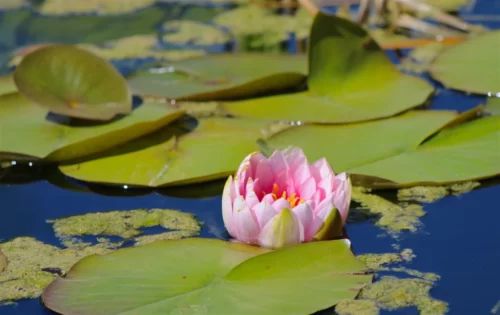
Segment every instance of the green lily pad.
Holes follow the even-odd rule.
[[[169,64],[162,65],[133,73],[128,78],[128,82],[134,92],[144,96],[151,96],[179,100],[192,100],[199,101],[222,100],[245,97],[263,93],[279,91],[287,88],[294,87],[305,80],[306,66],[305,58],[301,56],[269,54],[226,54],[221,55],[212,55],[196,58],[192,58]]]
[[[391,116],[424,103],[433,91],[432,85],[421,79],[402,74],[390,61],[383,51],[362,27],[352,22],[335,16],[318,13],[312,26],[309,50],[309,63],[308,92],[275,96],[226,103],[221,107],[229,113],[237,116],[283,120],[314,122],[343,123],[368,120]]]
[[[0,76],[0,95],[8,94],[10,93],[17,92],[17,88],[11,75],[6,75],[8,76]]]
[[[500,46],[500,31],[492,31],[470,38],[463,42],[448,48],[434,60],[430,67],[430,73],[432,77],[439,81],[446,87],[473,93],[494,95],[500,91],[500,60],[499,56]]]
[[[119,250],[109,255],[87,257],[75,265],[64,277],[53,282],[42,295],[43,303],[51,310],[64,314],[170,314],[174,313],[233,314],[310,314],[332,306],[342,300],[355,298],[361,288],[370,282],[373,276],[365,274],[366,266],[355,258],[347,245],[342,241],[311,242],[268,253],[257,247],[211,239],[187,239],[171,241],[160,241],[144,246]]]
[[[94,159],[73,164],[60,166],[60,170],[66,175],[84,181],[112,184],[121,184],[156,187],[203,182],[226,177],[234,173],[245,156],[258,150],[255,140],[262,136],[261,129],[266,126],[263,122],[249,120],[216,118],[200,119],[198,127],[192,132],[179,137],[175,136],[175,126],[170,126],[154,134],[128,143],[98,155]]]
[[[311,160],[325,156],[337,172],[347,171],[354,174],[366,176],[360,184],[378,188],[408,186],[419,184],[442,184],[493,177],[500,173],[500,152],[496,149],[500,140],[500,115],[479,119],[444,130],[426,142],[422,142],[445,125],[455,124],[461,117],[456,118],[454,112],[444,111],[413,111],[393,118],[371,122],[341,126],[328,126],[308,125],[290,128],[271,137],[266,141],[269,145],[280,148],[290,145],[301,146]]]
[[[24,57],[14,73],[14,80],[20,92],[26,97],[47,108],[52,112],[72,117],[100,120],[108,120],[119,114],[128,114],[132,109],[132,97],[125,80],[121,75],[110,63],[86,50],[72,46],[62,45],[53,45],[38,49]]]
[[[61,161],[73,159],[98,152],[128,141],[132,139],[156,130],[181,116],[184,111],[170,109],[163,105],[146,103],[137,108],[130,114],[124,117],[105,124],[82,125],[69,118],[61,119],[57,122],[57,117],[49,115],[47,110],[17,93],[0,96],[0,158],[6,158],[10,156],[24,157],[26,159],[45,159],[49,161]]]
[[[488,98],[486,106],[484,110],[485,112],[490,114],[493,115],[500,115],[500,98],[498,97],[492,97]]]

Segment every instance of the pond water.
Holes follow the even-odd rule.
[[[416,255],[415,259],[404,267],[439,274],[441,278],[431,291],[432,297],[448,302],[451,314],[489,314],[500,298],[500,273],[498,269],[500,262],[500,214],[498,203],[500,185],[491,180],[473,191],[460,196],[451,196],[423,207],[427,214],[422,218],[423,226],[416,232],[404,232],[396,240],[370,221],[354,222],[346,226],[356,254],[393,252],[393,244],[412,249]],[[113,210],[128,210],[142,208],[171,208],[195,214],[204,224],[200,237],[227,238],[220,213],[221,196],[192,199],[177,198],[149,191],[135,196],[114,196],[63,189],[43,180],[20,184],[0,183],[0,240],[4,241],[19,236],[32,236],[45,243],[59,245],[59,240],[55,237],[51,226],[46,220],[72,215]],[[484,102],[485,98],[447,90],[437,85],[440,92],[434,97],[432,108],[464,111]],[[487,15],[485,24],[494,27],[500,27],[500,2],[490,0],[478,0],[464,8],[462,14],[470,19],[476,19],[478,14]],[[0,306],[0,315],[23,314],[30,315],[53,314],[41,306],[39,299],[20,301],[12,305]],[[29,38],[25,28],[19,27],[11,42],[0,44],[0,49],[9,50],[37,39]],[[407,308],[393,312],[383,311],[382,314],[418,314],[417,308]],[[1,29],[2,36],[7,36]],[[123,63],[122,67],[131,66]]]

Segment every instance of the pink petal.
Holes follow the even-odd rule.
[[[232,195],[234,195],[234,187],[232,179],[232,176],[229,176],[224,187],[222,198],[222,211],[223,221],[225,226],[229,233],[232,237],[236,237],[237,233],[235,226],[233,214],[233,209],[232,205],[233,205]]]
[[[259,235],[258,240],[259,245],[263,247],[277,249],[287,246],[298,244],[302,242],[304,238],[302,224],[295,214],[291,210],[287,209],[273,217],[264,227]]]
[[[257,240],[260,230],[257,222],[246,203],[242,196],[236,197],[233,207],[233,213],[237,234],[238,235],[234,236],[239,241],[251,244],[255,244]]]
[[[312,197],[309,199],[313,201],[315,205],[317,205],[322,201],[321,197],[322,191],[320,190],[316,190]],[[314,205],[313,210],[315,207]],[[324,197],[323,198],[324,200]]]
[[[284,174],[282,173],[287,174],[289,170],[289,168],[285,159],[281,151],[275,151],[269,159],[269,162],[271,166],[273,174],[275,175],[275,179],[278,175]]]
[[[339,183],[334,195],[334,203],[340,214],[341,215],[343,224],[344,224],[347,218],[351,201],[352,186],[349,178],[344,173],[337,175],[336,179]]]
[[[266,225],[268,221],[274,217],[277,213],[273,207],[268,203],[263,201],[254,207],[254,212],[255,214],[260,228],[262,228]]]
[[[299,193],[301,198],[305,200],[308,200],[312,198],[312,197],[316,192],[316,182],[314,178],[313,177],[309,177],[305,182],[300,185]]]
[[[309,242],[307,241],[313,240],[312,239],[314,235],[312,230],[313,226],[313,220],[314,216],[313,211],[309,204],[305,203],[304,203],[292,209],[292,212],[295,213],[295,214],[302,224],[304,231],[304,242]]]
[[[245,199],[247,206],[251,209],[257,204],[259,203],[259,200],[254,190],[254,183],[252,179],[253,178],[249,178],[246,187],[246,194]]]
[[[281,198],[277,200],[272,204],[272,206],[275,210],[275,211],[279,213],[280,212],[284,209],[286,208],[291,209],[291,206],[287,200],[283,198]]]
[[[298,168],[294,170],[293,175],[293,180],[295,184],[299,186],[301,185],[307,180],[312,177],[312,175],[310,171],[310,168],[308,164],[304,163],[304,164],[298,166]]]
[[[273,195],[269,193],[270,194],[265,195],[261,201],[262,202],[267,202],[269,204],[275,203],[273,202],[275,201]]]
[[[252,156],[256,154],[256,152],[250,154],[246,157],[245,158],[240,165],[237,171],[234,179],[237,193],[240,195],[245,196],[246,192],[246,183],[248,182],[248,178],[251,177],[252,171],[250,161],[252,157]]]
[[[274,175],[271,166],[270,162],[268,160],[264,159],[256,166],[255,177],[255,178],[259,180],[260,190],[261,191],[256,191],[256,193],[263,193],[261,192],[269,193],[272,191],[274,182],[275,182]]]
[[[319,175],[319,178],[316,178],[318,182],[322,179],[326,178],[330,176],[335,176],[335,175],[330,165],[326,159],[322,158],[312,163],[311,168],[312,168],[316,171],[313,171],[314,175],[317,176]]]
[[[253,172],[250,176],[255,177],[256,172],[258,165],[264,162],[264,161],[268,162],[267,161],[266,157],[259,152],[254,152],[250,159],[251,168]]]
[[[294,170],[298,169],[300,165],[306,164],[307,165],[308,164],[307,159],[304,153],[300,148],[291,146],[283,150],[283,155],[290,169]]]
[[[314,210],[315,215],[320,217],[323,220],[325,220],[331,211],[331,210],[335,208],[335,206],[333,202],[334,196],[333,194],[330,194],[322,201],[317,206]]]
[[[317,216],[315,216],[313,217],[313,221],[311,224],[310,229],[310,233],[312,234],[313,238],[323,226],[324,222],[324,221],[321,217]]]

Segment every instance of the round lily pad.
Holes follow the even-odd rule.
[[[367,267],[356,259],[344,241],[311,242],[271,252],[258,247],[212,239],[189,239],[157,242],[144,246],[122,249],[108,255],[87,257],[76,264],[65,276],[54,281],[43,293],[42,299],[47,308],[62,314],[100,315],[109,314],[236,314],[241,315],[270,314],[310,314],[330,307],[342,300],[354,299],[361,288],[372,281],[372,276],[366,273]]]
[[[110,122],[98,124],[85,124],[73,123],[72,119],[49,114],[47,110],[18,93],[12,93],[0,96],[0,159],[4,158],[43,159],[50,161],[63,161],[78,158],[104,150],[161,128],[184,114],[183,110],[172,109],[160,104],[144,103],[127,116]]]
[[[306,59],[301,56],[268,54],[223,54],[192,58],[169,64],[162,64],[131,74],[128,78],[128,82],[135,93],[145,96],[161,97],[170,99],[204,101],[221,100],[245,97],[269,92],[273,92],[296,86],[305,80],[306,68]]]
[[[110,63],[86,50],[67,45],[50,45],[36,50],[25,57],[17,68],[14,74],[14,80],[19,90],[24,96],[49,109],[51,112],[67,116],[97,120],[108,120],[119,114],[126,114],[132,111],[132,97],[125,80],[121,75]]]
[[[448,48],[434,60],[430,67],[430,72],[433,78],[439,81],[446,87],[472,93],[495,95],[500,92],[500,31],[492,31],[474,37],[470,37],[468,40]]]

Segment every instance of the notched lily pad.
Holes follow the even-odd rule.
[[[393,65],[384,52],[362,27],[350,21],[334,16],[318,13],[312,27],[309,44],[309,64],[308,91],[299,93],[266,97],[241,101],[223,103],[223,109],[233,115],[245,117],[308,122],[343,123],[361,121],[391,116],[424,103],[433,91],[432,86],[424,80],[403,74]]]
[[[95,153],[123,143],[140,136],[156,130],[168,124],[182,115],[185,111],[174,109],[170,109],[163,105],[146,103],[133,110],[133,112],[125,117],[102,124],[83,124],[73,119],[50,114],[42,107],[35,104],[18,93],[0,96],[0,158],[7,159],[14,156],[24,159],[44,159],[48,161],[63,161],[77,158]]]
[[[103,59],[83,49],[67,45],[51,45],[40,48],[29,54],[21,61],[14,74],[14,80],[21,94],[47,108],[54,113],[72,117],[99,120],[108,120],[119,114],[129,114],[132,109],[132,97],[125,80],[113,66]]]
[[[75,265],[65,278],[58,279],[47,288],[42,297],[44,304],[53,311],[65,314],[111,314],[129,312],[151,314],[198,312],[213,314],[286,314],[291,313],[310,314],[334,305],[341,300],[353,299],[362,287],[371,282],[372,276],[365,274],[366,267],[354,257],[348,246],[342,241],[315,242],[303,244],[272,252],[257,247],[211,239],[186,239],[175,241],[162,241],[144,246],[119,250],[109,255],[88,257]],[[104,293],[107,298],[95,298]],[[267,294],[261,294],[264,287]]]
[[[311,160],[325,156],[337,172],[347,171],[355,175],[357,184],[375,188],[390,188],[420,185],[441,185],[494,177],[500,173],[500,152],[494,149],[498,144],[500,133],[500,116],[485,117],[457,125],[457,123],[470,118],[471,111],[458,116],[451,111],[413,111],[393,118],[358,124],[331,126],[307,125],[289,128],[268,138],[267,143],[274,147],[281,148],[293,145],[301,147]],[[429,140],[425,140],[444,127],[448,127]]]
[[[159,64],[148,69],[138,71],[128,76],[128,82],[134,92],[143,96],[149,96],[179,100],[204,101],[222,100],[246,97],[264,93],[280,91],[289,88],[293,88],[305,80],[306,68],[306,59],[300,56],[268,54],[225,54],[221,55],[212,55],[196,58],[192,58],[169,64]]]
[[[468,39],[463,42],[448,48],[433,61],[430,67],[430,73],[432,77],[439,81],[446,87],[472,93],[495,95],[500,92],[500,59],[497,54],[500,50],[500,31],[491,31]]]
[[[267,125],[260,121],[240,119],[214,118],[199,119],[199,124],[195,130],[178,138],[175,134],[175,126],[165,128],[152,135],[129,142],[121,146],[98,155],[91,160],[86,160],[69,165],[60,165],[60,170],[66,175],[84,181],[112,184],[122,184],[153,187],[190,184],[224,178],[235,172],[239,165],[246,155],[258,150],[255,140],[262,136],[262,129]]]

